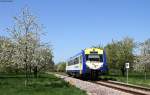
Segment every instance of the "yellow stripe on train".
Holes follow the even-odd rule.
[[[85,54],[90,54],[90,52],[98,52],[98,54],[103,54],[103,50],[98,48],[89,48],[85,49]]]

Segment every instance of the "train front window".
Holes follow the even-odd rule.
[[[90,55],[86,55],[86,60],[89,61],[98,61],[103,62],[103,55],[101,53],[100,55],[96,54],[88,54]]]
[[[103,56],[104,55],[100,54],[100,62],[103,62]]]

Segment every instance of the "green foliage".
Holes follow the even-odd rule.
[[[61,72],[65,72],[66,66],[66,62],[58,62],[60,63],[56,64],[56,69],[55,67],[56,71]]]
[[[127,38],[122,39],[124,40],[114,42],[113,40],[112,43],[107,45],[105,48],[106,49],[107,61],[108,64],[110,69],[117,69],[121,71],[124,76],[125,70],[125,63],[128,62],[129,62],[131,67],[132,67],[132,64],[134,60],[133,50],[134,48],[134,44],[133,39],[127,37]]]

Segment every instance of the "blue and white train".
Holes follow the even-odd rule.
[[[82,77],[97,78],[99,75],[104,73],[107,72],[108,68],[107,67],[106,58],[106,54],[104,50],[99,48],[88,48],[84,50],[83,50],[74,56],[70,58],[66,64],[66,73],[73,76],[78,77]]]

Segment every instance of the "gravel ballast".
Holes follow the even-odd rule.
[[[70,83],[70,84],[75,86],[87,92],[88,95],[133,95],[128,93],[127,93],[117,90],[103,86],[93,83],[86,81],[81,80],[74,78],[70,77],[57,74],[55,74],[56,76],[61,78],[65,80],[65,81]]]

